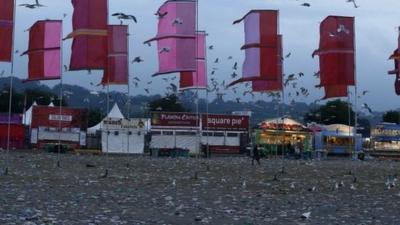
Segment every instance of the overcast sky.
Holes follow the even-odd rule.
[[[394,92],[394,76],[387,75],[387,71],[393,69],[393,62],[388,60],[388,56],[396,49],[398,32],[396,27],[400,25],[399,0],[358,0],[359,8],[355,9],[352,5],[344,0],[309,0],[310,8],[299,6],[304,1],[298,0],[199,0],[199,25],[201,30],[206,30],[209,34],[207,44],[216,46],[214,50],[208,52],[208,68],[219,67],[215,77],[220,81],[224,80],[228,83],[232,69],[233,62],[237,60],[240,66],[243,60],[243,52],[239,50],[243,43],[243,24],[233,26],[232,22],[245,14],[252,9],[280,9],[280,32],[283,36],[285,54],[291,52],[292,56],[286,60],[284,65],[286,74],[302,72],[306,74],[300,85],[309,89],[311,95],[308,99],[300,98],[296,100],[311,102],[323,96],[323,92],[313,87],[319,82],[311,75],[318,70],[318,58],[311,58],[311,53],[318,48],[319,36],[319,23],[328,15],[356,16],[357,66],[357,80],[360,92],[364,90],[370,90],[369,94],[361,99],[360,104],[366,102],[376,111],[399,108],[399,99]],[[158,65],[155,46],[149,47],[141,43],[156,34],[157,20],[154,14],[163,1],[159,0],[109,0],[110,14],[114,12],[122,12],[135,15],[138,20],[138,24],[130,23],[130,59],[140,55],[146,62],[131,65],[130,74],[143,80],[142,86],[148,81],[153,80],[152,93],[164,93],[163,89],[169,83],[164,83],[161,78],[151,78],[151,74],[157,71]],[[28,28],[38,19],[61,19],[66,12],[67,16],[64,20],[64,36],[72,30],[71,24],[72,8],[70,0],[40,0],[46,7],[34,10],[21,7],[17,7],[16,42],[16,49],[20,52],[27,50],[28,38],[28,32],[23,32]],[[90,86],[90,82],[99,83],[101,76],[101,72],[93,72],[89,74],[84,71],[79,72],[69,72],[64,74],[64,82],[70,84],[76,84],[101,91],[101,88]],[[20,78],[27,78],[27,57],[15,56],[15,75]],[[69,65],[71,40],[66,40],[63,47],[64,64]],[[131,89],[132,94],[143,94],[145,86]],[[226,98],[242,97],[240,93],[236,95],[228,91]],[[1,62],[0,68],[8,71],[9,65]],[[33,2],[33,0],[17,0],[17,4]],[[112,90],[126,90],[126,87],[112,87]],[[110,17],[110,23],[119,24],[118,20]],[[217,65],[212,63],[217,56],[221,62]],[[54,85],[56,81],[47,81],[43,84]],[[269,100],[264,96],[257,95],[257,99]],[[234,61],[227,60],[227,56],[233,56]],[[248,97],[243,100],[252,100]]]

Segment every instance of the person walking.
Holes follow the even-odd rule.
[[[259,166],[260,164],[260,158],[261,158],[260,156],[259,147],[258,145],[254,145],[253,149],[252,150],[252,165],[254,165],[254,161],[256,160],[257,162]]]

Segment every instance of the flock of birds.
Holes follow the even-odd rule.
[[[251,83],[245,83],[241,86],[229,87],[230,82],[221,74],[223,76],[217,76],[219,69],[218,65],[221,64],[222,58],[218,57],[213,60],[213,61],[208,80],[209,80],[206,90],[210,94],[216,95],[216,104],[219,101],[223,101],[226,95],[235,96],[235,102],[240,103],[249,95],[252,99],[256,99],[256,94],[252,91]],[[280,101],[284,98],[288,99],[289,106],[294,106],[299,99],[304,100],[309,97],[310,93],[309,90],[301,85],[301,79],[305,77],[304,72],[297,72],[299,73],[285,74],[284,75],[283,85],[286,93],[278,92],[258,93],[261,95],[265,95],[275,101]],[[174,94],[178,96],[184,94],[185,91],[180,91],[176,84],[178,81],[177,76],[169,77],[165,76],[161,79],[166,85],[166,95]],[[152,94],[151,91],[155,89],[150,86],[156,82],[150,81],[142,81],[138,76],[134,76],[131,80],[130,84],[135,88],[143,88],[143,91],[148,95]],[[138,22],[137,18],[133,15],[128,14],[121,12],[112,13],[111,15],[119,20],[123,25],[123,21],[132,21],[136,23]],[[227,59],[232,64],[231,71],[229,78],[235,80],[239,77],[238,66],[238,62],[234,62],[233,56],[228,56]],[[39,2],[39,0],[35,0],[34,3],[28,3],[20,4],[19,6],[33,9],[46,6]],[[144,61],[141,56],[136,56],[131,62],[131,64],[138,63],[143,63]],[[159,20],[168,14],[168,12],[156,12],[155,15]],[[367,112],[372,113],[372,109],[365,103],[361,105]],[[359,7],[355,0],[345,0],[349,3],[352,3],[355,8]],[[282,59],[282,61],[287,60],[293,53],[287,53]],[[198,97],[198,92],[189,91],[193,98]],[[311,7],[311,3],[305,2],[300,5],[306,7]],[[211,45],[206,48],[210,51],[215,50],[215,45]],[[178,17],[172,24],[182,24]],[[160,53],[170,51],[170,49],[165,48],[160,49]],[[366,95],[367,91],[363,91],[359,98]],[[319,78],[319,72],[315,72],[313,76]],[[90,81],[90,86],[99,86]],[[68,67],[64,64],[64,70],[68,72]],[[98,94],[98,91],[92,91],[91,94]],[[316,103],[322,100],[318,99],[313,102]],[[5,73],[2,70],[0,77]],[[91,72],[89,69],[88,71],[89,75]],[[346,32],[345,28],[342,32]]]

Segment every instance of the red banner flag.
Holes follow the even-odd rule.
[[[399,72],[400,64],[400,56],[399,52],[400,46],[400,35],[399,33],[398,42],[398,47],[394,52],[389,58],[390,60],[391,58],[394,62],[395,69],[391,71],[387,72],[392,75],[396,75],[395,85],[395,93],[398,95],[400,95],[400,70]],[[400,31],[400,28],[399,29]]]
[[[38,21],[30,28],[29,41],[29,46],[28,50],[22,54],[29,54],[28,73],[28,80],[44,80],[59,79],[61,75],[61,51],[62,21],[56,20],[41,20],[43,21]]]
[[[323,99],[335,98],[340,97],[344,97],[348,96],[348,86],[344,85],[335,85],[333,86],[324,86],[325,94],[325,95]]]
[[[107,55],[107,32],[108,10],[108,5],[107,0],[71,0],[74,8],[73,19],[73,32],[66,37],[66,39],[73,38],[71,57],[70,66],[69,70],[81,70],[104,69]]]
[[[14,11],[14,0],[0,0],[0,61],[9,62],[13,61],[12,60],[12,47],[13,43]]]
[[[333,86],[342,85],[351,86],[355,85],[355,47],[354,38],[355,34],[354,29],[354,17],[328,16],[320,25],[320,48],[314,52],[312,56],[318,55],[320,62],[320,86]]]
[[[283,64],[281,59],[283,54],[282,43],[282,35],[278,35],[278,43],[277,48],[279,49],[277,57],[279,59],[277,62],[277,80],[260,80],[252,81],[252,88],[253,92],[265,92],[282,91],[283,87]]]
[[[252,10],[241,19],[234,22],[234,24],[244,21],[245,29],[245,45],[240,49],[245,50],[245,60],[243,64],[243,77],[231,83],[230,86],[234,85],[241,82],[254,81],[260,80],[261,81],[277,81],[279,78],[279,70],[278,66],[282,56],[279,56],[279,37],[278,20],[279,12],[275,10]]]
[[[159,71],[152,76],[178,72],[191,72],[196,71],[196,5],[196,1],[189,0],[168,0],[160,7],[157,13],[159,19],[157,36],[145,42],[147,44],[153,41],[157,41],[159,62]]]
[[[195,89],[203,89],[207,88],[207,82],[206,59],[206,32],[202,31],[198,31],[200,32],[197,32],[197,64],[196,66],[197,72],[181,72],[180,77],[180,90]]]
[[[108,54],[106,66],[103,77],[102,82],[103,85],[116,84],[128,84],[128,25],[108,25]]]

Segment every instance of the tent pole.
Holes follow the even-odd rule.
[[[10,77],[9,98],[8,118],[7,135],[7,142],[6,151],[5,162],[4,175],[8,175],[9,173],[9,157],[10,145],[11,125],[12,104],[13,86],[14,66],[14,58],[15,60],[14,53],[15,46],[14,43],[15,38],[16,10],[16,0],[14,0],[13,7],[13,28],[11,54],[11,62]]]
[[[57,163],[57,167],[60,168],[61,166],[60,158],[61,148],[61,132],[62,126],[61,128],[62,115],[62,111],[63,93],[63,73],[62,66],[60,66],[60,83],[59,102],[59,111],[58,136],[58,144]],[[63,61],[62,40],[61,42],[61,46],[60,50],[61,54],[60,55],[61,65],[63,65]],[[63,21],[61,24],[61,33],[62,31],[61,37],[63,37]]]

